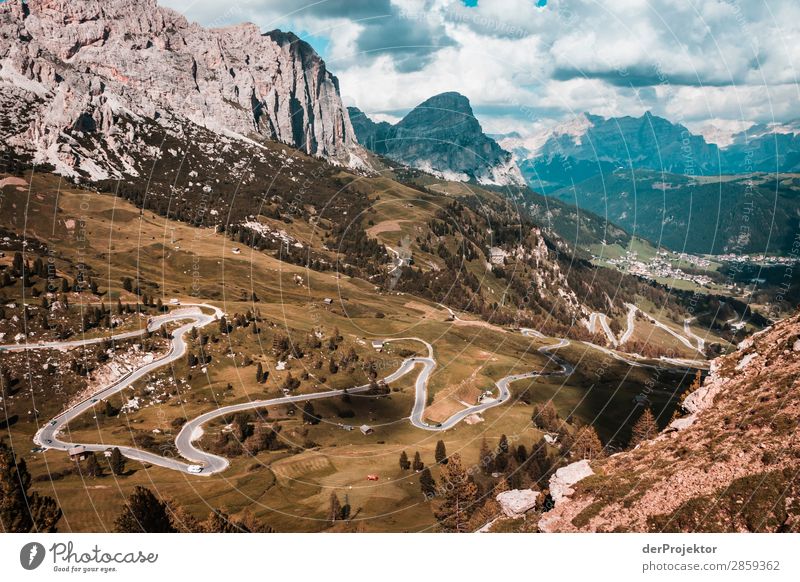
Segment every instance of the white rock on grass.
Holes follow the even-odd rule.
[[[574,493],[572,486],[585,478],[594,474],[589,464],[589,461],[584,459],[561,468],[557,470],[555,474],[551,476],[549,484],[550,494],[557,505],[560,501]]]
[[[510,490],[499,493],[496,498],[500,505],[501,509],[506,516],[510,518],[517,518],[521,517],[527,512],[535,508],[537,499],[540,494],[538,491],[527,489],[525,490]]]

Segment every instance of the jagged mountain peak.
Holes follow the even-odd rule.
[[[431,109],[444,109],[450,111],[463,113],[472,116],[473,112],[468,98],[460,93],[453,91],[448,91],[432,96],[414,108],[414,110]]]
[[[100,179],[138,173],[142,168],[142,158],[152,157],[151,145],[136,139],[144,123],[178,134],[185,123],[194,123],[219,134],[257,142],[264,139],[279,141],[345,166],[366,167],[350,121],[340,98],[338,82],[314,49],[292,33],[275,30],[263,34],[254,23],[209,30],[150,0],[91,0],[75,3],[53,0],[10,0],[0,5],[0,103],[3,117],[0,132],[7,143],[41,163],[50,163],[62,174]]]
[[[373,151],[409,166],[429,172],[449,180],[462,181],[474,180],[482,184],[503,185],[522,185],[524,181],[510,154],[484,133],[467,97],[457,92],[445,92],[431,97],[415,107],[394,126],[385,122],[376,124],[357,108],[349,110],[360,143]]]

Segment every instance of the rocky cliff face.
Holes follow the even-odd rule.
[[[36,162],[52,164],[62,174],[100,179],[145,172],[145,160],[160,155],[156,146],[143,136],[155,127],[172,135],[182,135],[187,122],[241,140],[276,140],[347,166],[364,166],[349,118],[340,100],[338,82],[312,48],[292,34],[274,31],[263,35],[254,24],[207,30],[189,22],[176,12],[157,6],[155,0],[84,0],[78,3],[61,0],[10,0],[0,5],[0,135],[8,145],[33,157]]]
[[[542,531],[800,531],[800,450],[797,439],[800,399],[797,380],[800,369],[800,312],[743,341],[738,351],[715,360],[710,374],[702,386],[685,400],[687,416],[676,420],[656,439],[645,442],[634,449],[590,464],[594,474],[587,472],[572,487],[574,491],[543,516],[539,526]]]
[[[420,169],[450,180],[461,181],[474,180],[481,184],[500,185],[523,185],[524,181],[509,152],[505,151],[492,139],[485,135],[466,97],[455,92],[447,92],[432,97],[416,107],[398,123],[392,126],[386,123],[375,124],[357,109],[351,109],[351,115],[358,120],[356,130],[360,142],[373,151],[411,167]]]

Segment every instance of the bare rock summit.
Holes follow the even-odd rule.
[[[253,23],[209,30],[189,21],[175,11],[158,6],[154,0],[83,0],[75,3],[62,0],[11,0],[0,4],[0,136],[6,144],[40,164],[50,164],[61,174],[96,180],[142,174],[149,160],[161,157],[158,135],[184,136],[187,124],[194,124],[222,136],[250,142],[279,141],[311,154],[348,167],[366,167],[346,110],[341,103],[338,82],[312,48],[292,34],[276,30],[263,34]]]

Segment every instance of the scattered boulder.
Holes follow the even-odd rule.
[[[549,484],[550,493],[553,500],[556,505],[574,492],[573,485],[585,478],[594,474],[594,472],[589,465],[589,461],[584,459],[566,466],[559,469],[551,476]]]
[[[526,513],[534,509],[540,493],[534,490],[528,489],[521,490],[516,489],[502,492],[498,494],[496,498],[500,505],[501,509],[505,515],[510,518],[517,518],[521,517]]]

